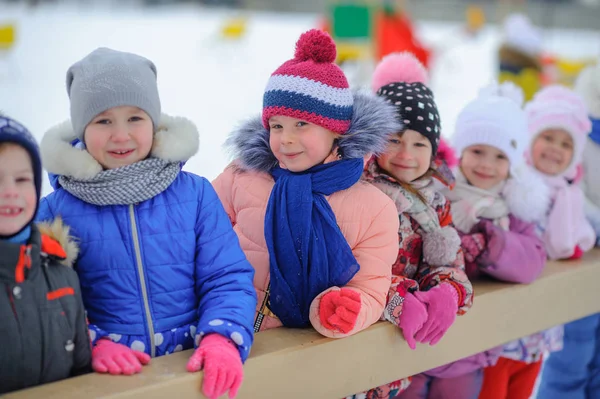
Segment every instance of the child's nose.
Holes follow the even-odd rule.
[[[293,134],[291,134],[288,130],[284,129],[281,136],[281,142],[284,144],[289,144],[293,142],[294,141]]]
[[[111,140],[117,142],[128,141],[130,137],[129,130],[127,126],[123,125],[115,125],[115,126],[111,135]]]
[[[15,182],[13,181],[5,181],[0,184],[0,197],[5,198],[13,198],[17,196],[18,196],[17,186]]]

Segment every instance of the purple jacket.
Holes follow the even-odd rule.
[[[535,224],[524,222],[510,214],[509,231],[505,231],[488,220],[481,220],[469,234],[481,233],[485,237],[486,245],[475,261],[476,267],[468,267],[467,272],[469,279],[473,280],[485,274],[504,282],[527,284],[531,283],[537,279],[543,270],[547,257],[543,242],[536,233]]]
[[[546,262],[546,254],[543,243],[536,233],[534,224],[525,222],[511,215],[508,232],[495,225],[489,220],[482,220],[475,226],[469,235],[479,234],[484,235],[486,245],[473,263],[467,266],[467,274],[470,280],[474,280],[484,274],[505,282],[527,284],[533,282],[542,272]],[[440,378],[452,378],[472,372],[481,368],[495,365],[503,349],[503,345],[425,372],[429,376]],[[468,235],[462,233],[461,238]]]

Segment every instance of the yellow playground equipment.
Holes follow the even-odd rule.
[[[14,46],[16,37],[15,33],[16,29],[15,24],[0,24],[0,50],[9,50]]]

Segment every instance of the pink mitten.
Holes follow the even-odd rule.
[[[426,306],[421,302],[411,293],[407,291],[402,306],[402,312],[399,318],[399,326],[403,333],[404,337],[410,348],[414,350],[416,347],[415,334],[422,328],[428,317]]]
[[[427,306],[428,314],[428,318],[424,325],[417,333],[415,338],[418,342],[425,343],[429,342],[431,345],[435,345],[443,336],[454,322],[458,308],[458,294],[455,288],[449,283],[442,283],[426,291],[416,292],[415,297],[420,301]]]
[[[204,368],[204,375],[202,389],[203,394],[211,399],[217,399],[229,390],[229,398],[235,398],[243,380],[243,367],[240,355],[237,347],[232,341],[218,334],[209,334],[202,339],[199,346],[189,360],[187,366],[188,372],[196,372]]]
[[[333,290],[324,295],[321,299],[319,307],[319,312],[320,320],[324,327],[330,330],[340,332],[347,334],[355,327],[358,316],[361,309],[361,298],[359,293],[347,288],[342,288],[339,290]]]
[[[124,345],[112,342],[110,339],[100,339],[96,344],[92,351],[92,367],[95,372],[102,373],[109,373],[113,375],[120,375],[118,374],[131,375],[142,371],[142,365],[148,364],[152,358],[149,355],[132,349]]]

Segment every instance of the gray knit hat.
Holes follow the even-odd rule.
[[[148,114],[156,129],[161,113],[161,108],[157,85],[157,73],[155,65],[149,60],[136,54],[117,51],[106,48],[98,48],[87,56],[70,67],[67,73],[66,80],[67,90],[70,100],[70,106],[71,120],[74,131],[78,136],[82,138],[86,127],[95,116],[111,108],[119,106],[134,106],[140,108]]]

